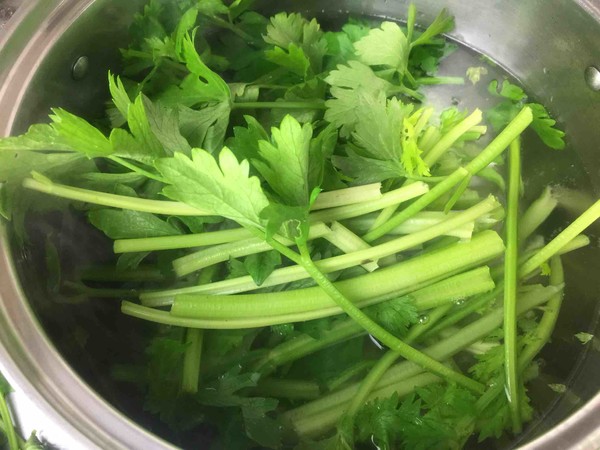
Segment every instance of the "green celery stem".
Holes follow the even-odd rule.
[[[186,337],[187,347],[184,356],[182,380],[182,391],[187,393],[194,394],[198,392],[201,359],[203,342],[204,331],[196,328],[188,328],[186,332]]]
[[[519,239],[521,243],[525,242],[530,235],[544,222],[556,207],[558,203],[557,199],[553,197],[551,187],[546,187],[540,197],[531,204],[519,220]]]
[[[20,449],[18,436],[14,427],[5,393],[0,393],[0,416],[4,425],[5,431],[4,429],[8,442],[8,446],[10,450],[18,450]]]
[[[507,126],[482,152],[463,168],[459,168],[425,194],[402,211],[398,213],[386,222],[373,230],[363,237],[368,243],[383,236],[396,227],[423,209],[442,196],[466,178],[474,175],[494,161],[510,144],[515,139],[529,126],[533,119],[532,111],[529,107],[525,106]]]
[[[477,108],[473,113],[452,128],[449,132],[445,133],[432,149],[424,156],[423,161],[431,168],[447,150],[466,133],[473,127],[479,124],[482,119],[482,112]]]
[[[496,232],[488,231],[477,235],[469,242],[455,244],[437,252],[423,255],[371,273],[336,283],[335,287],[362,307],[382,301],[418,286],[444,276],[476,266],[497,256],[505,250],[503,244]],[[260,320],[266,315],[287,317],[288,314],[313,312],[310,318],[324,317],[328,315],[340,313],[340,308],[325,294],[317,287],[266,294],[251,294],[230,296],[226,298],[197,295],[193,294],[176,296],[171,313],[175,316],[190,318],[217,319],[223,320],[238,317]],[[432,303],[428,307],[437,306]]]
[[[305,244],[299,244],[301,255],[300,263],[328,296],[338,304],[340,308],[369,333],[393,350],[397,351],[403,357],[414,362],[429,371],[478,393],[484,392],[484,386],[480,383],[465,376],[449,368],[438,361],[428,356],[398,339],[367,316],[341,292],[334,285],[317,267],[312,260],[308,249]]]
[[[400,352],[389,350],[378,360],[376,364],[368,374],[362,381],[345,414],[350,417],[354,417],[364,404],[373,389],[385,373],[401,356]]]
[[[527,276],[550,258],[558,253],[564,247],[568,244],[587,228],[600,218],[600,199],[576,219],[560,233],[556,237],[521,266],[518,274],[522,277]]]
[[[264,379],[259,382],[257,386],[253,391],[254,394],[265,397],[284,398],[291,400],[313,400],[320,397],[321,393],[321,389],[317,383],[303,380],[277,379]]]
[[[494,285],[487,267],[481,267],[452,277],[446,278],[434,284],[416,291],[407,296],[414,304],[419,311],[429,309],[431,304],[440,305],[437,309],[452,307],[454,301],[493,289]],[[257,363],[254,369],[264,374],[273,371],[276,367],[290,362],[322,349],[365,333],[353,320],[349,319],[336,325],[319,339],[315,339],[308,335],[302,335],[285,342],[274,348]],[[408,342],[412,342],[415,338],[410,337],[413,330],[425,327],[430,323],[434,323],[435,319],[433,316],[427,324],[417,324],[411,328],[411,333],[404,339]]]
[[[203,211],[189,206],[183,203],[169,201],[151,200],[113,194],[73,187],[63,185],[45,181],[40,181],[33,178],[28,178],[23,180],[23,187],[40,192],[59,197],[82,202],[129,210],[166,215],[193,216],[203,216],[210,215],[209,211]]]
[[[482,216],[496,208],[498,203],[491,197],[476,205],[426,229],[362,250],[321,260],[316,263],[320,271],[327,273],[333,272],[361,264],[365,261],[380,259],[410,248],[435,238],[448,231],[453,230]],[[218,289],[228,288],[230,293],[241,292],[241,289],[234,289],[236,283],[241,282],[241,286],[247,286],[244,280],[232,279],[206,286],[200,286],[167,291],[143,294],[141,298],[143,302],[152,299],[166,299],[161,305],[167,305],[171,303],[170,298],[176,295],[199,293],[223,293]],[[265,281],[262,286],[266,287],[307,278],[309,274],[300,266],[291,266],[275,270]],[[249,291],[256,285],[251,282]]]
[[[518,137],[510,144],[509,157],[509,172],[508,195],[505,226],[506,240],[506,249],[504,267],[504,322],[503,326],[504,334],[504,362],[506,390],[509,402],[513,431],[518,434],[521,429],[520,404],[518,387],[519,385],[517,365],[517,316],[516,312],[518,280],[518,226],[520,179],[521,175],[520,150],[520,142]]]
[[[541,319],[534,333],[534,337],[519,355],[518,366],[521,373],[531,363],[544,346],[549,341],[556,324],[563,299],[563,292],[559,291],[548,301]],[[564,274],[562,262],[559,256],[555,256],[550,260],[551,271],[549,280],[551,285],[556,286],[561,286],[564,282]]]
[[[360,384],[356,384],[289,411],[283,414],[301,436],[314,436],[325,432],[335,424],[345,410],[345,406],[356,394]],[[439,361],[445,360],[477,341],[488,335],[503,323],[503,308],[497,308],[479,319],[467,325],[449,337],[425,349],[425,353]],[[376,386],[377,390],[389,387],[422,373],[422,369],[411,361],[405,361],[391,367],[382,377]],[[563,288],[552,286],[531,291],[521,297],[518,306],[518,313],[521,314],[534,308],[546,302]]]

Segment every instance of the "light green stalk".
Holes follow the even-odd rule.
[[[253,370],[263,373],[269,373],[279,366],[290,362],[315,352],[364,333],[364,332],[353,320],[347,319],[335,325],[318,340],[308,335],[302,335],[283,343],[269,351],[255,366]],[[411,300],[418,311],[424,311],[433,305],[452,306],[456,300],[485,292],[493,287],[493,282],[489,276],[489,268],[481,267],[443,280],[413,292],[406,297]],[[408,342],[413,342],[411,338],[407,337]],[[411,330],[420,325],[415,325]]]
[[[377,260],[382,258],[416,246],[422,243],[437,237],[448,230],[455,229],[480,217],[495,209],[498,205],[494,198],[490,197],[477,205],[454,216],[449,218],[444,222],[440,223],[414,234],[403,236],[382,244],[363,250],[318,261],[317,265],[321,271],[328,273],[355,266],[366,260]],[[166,291],[142,294],[140,298],[144,304],[154,306],[171,304],[174,295],[197,293],[234,293],[258,288],[250,277],[243,277],[239,279],[228,280],[218,283],[213,283],[206,286],[197,286]],[[309,274],[300,266],[291,266],[275,270],[265,281],[261,287],[266,287],[307,278]]]
[[[264,239],[254,237],[246,239],[214,246],[194,252],[185,256],[176,259],[172,262],[175,273],[179,278],[199,270],[219,263],[228,261],[232,258],[237,258],[264,252],[271,250],[271,246],[264,241]],[[324,223],[315,223],[310,228],[308,238],[310,240],[320,238],[332,232]],[[289,247],[294,244],[292,241],[282,238],[279,240]]]
[[[558,202],[552,194],[552,191],[550,187],[546,187],[539,198],[532,203],[519,220],[519,242],[524,243],[528,238],[548,217],[557,206]]]
[[[492,162],[529,126],[533,119],[532,111],[529,107],[525,106],[521,111],[509,124],[483,151],[463,168],[461,167],[457,169],[444,180],[435,186],[427,193],[412,203],[385,223],[374,229],[363,237],[368,243],[383,236],[391,230],[419,212],[463,181],[467,177],[475,175],[481,170],[486,167]]]
[[[504,250],[502,243],[495,239],[499,237],[493,232],[484,232],[467,243],[456,244],[440,251],[414,258],[368,274],[338,282],[335,287],[363,307],[388,299],[424,282],[487,261],[496,256]],[[173,315],[181,317],[209,319],[259,318],[266,313],[270,316],[286,315],[300,312],[307,313],[312,311],[316,314],[315,318],[339,313],[339,309],[324,292],[317,287],[271,293],[234,295],[226,297],[195,294],[180,295],[176,297],[171,311]],[[428,302],[427,307],[436,306]],[[462,259],[457,261],[453,257]]]
[[[311,222],[321,221],[322,222],[330,222],[336,220],[343,220],[374,212],[390,206],[400,204],[425,194],[429,191],[429,187],[426,183],[420,182],[416,182],[409,185],[388,192],[384,194],[377,200],[351,205],[342,206],[325,210],[317,211],[311,214],[309,218]]]
[[[188,347],[185,351],[182,374],[182,391],[188,393],[194,394],[198,392],[201,359],[204,331],[200,329],[190,328],[186,332],[186,340]]]
[[[446,151],[447,151],[466,133],[473,127],[478,125],[482,119],[482,113],[478,108],[474,112],[442,136],[433,147],[426,152],[423,160],[428,167],[432,167]],[[398,207],[391,206],[383,210],[373,225],[373,229],[376,229],[388,221],[393,215]]]
[[[563,299],[563,292],[559,291],[548,302],[544,309],[544,312],[536,329],[534,332],[533,337],[519,355],[518,366],[521,372],[527,367],[550,339],[556,323]],[[559,256],[554,256],[551,260],[551,265],[550,284],[554,286],[561,286],[564,282],[564,273],[562,263]]]
[[[302,265],[321,288],[343,311],[370,334],[391,349],[397,352],[406,359],[414,362],[428,371],[478,393],[482,393],[485,388],[482,384],[446,366],[400,340],[375,322],[366,315],[353,303],[321,272],[311,259],[309,250],[303,242],[298,244],[301,256],[298,263]],[[286,255],[287,247],[280,248],[273,246],[279,251]]]
[[[520,432],[521,426],[518,373],[517,366],[517,311],[518,265],[518,223],[521,174],[520,151],[520,141],[518,137],[510,144],[509,157],[509,178],[505,228],[506,249],[504,267],[504,321],[503,325],[504,337],[504,365],[506,388],[509,404],[513,429],[515,433]]]
[[[381,190],[381,183],[373,183],[370,184],[330,191],[322,192],[318,195],[316,200],[311,206],[311,210],[313,211],[368,202],[379,200],[383,197]]]
[[[4,425],[5,432],[8,443],[8,448],[11,450],[20,450],[19,442],[19,438],[14,427],[12,419],[6,398],[6,396],[4,393],[0,393],[0,416]]]
[[[415,233],[423,229],[439,223],[456,214],[456,211],[452,211],[447,214],[437,211],[422,211],[389,232],[388,235],[403,235]],[[374,224],[375,218],[367,216],[353,219],[349,222],[349,226],[357,233],[366,233]],[[450,236],[454,236],[463,239],[469,239],[472,235],[476,223],[472,222],[464,225],[459,228],[447,232],[443,235]]]
[[[523,278],[538,268],[541,264],[545,262],[557,253],[574,239],[588,227],[600,218],[600,200],[595,203],[587,210],[576,219],[550,242],[520,267],[519,274]]]
[[[33,173],[34,178],[27,178],[23,180],[23,187],[58,197],[94,204],[123,209],[165,215],[188,216],[204,216],[211,215],[209,211],[205,211],[191,207],[183,203],[168,201],[151,200],[126,196],[112,194],[96,191],[72,187],[54,183],[45,177]]]
[[[338,222],[336,221],[331,224],[331,232],[323,236],[326,240],[345,253],[350,253],[371,248],[371,246],[365,242],[358,236],[350,230]],[[370,273],[379,268],[377,260],[368,261],[361,264],[362,267]]]
[[[300,436],[314,436],[325,432],[337,422],[358,390],[358,383],[289,411],[284,414],[285,419],[289,421]],[[472,344],[488,335],[502,324],[503,318],[502,308],[497,308],[479,319],[467,325],[453,335],[423,350],[429,355],[439,361],[445,360]],[[417,376],[423,372],[417,365],[409,361],[404,361],[390,368],[381,378],[375,389],[389,388],[403,381]],[[533,290],[521,296],[518,308],[519,315],[546,302],[558,292],[562,291],[562,286],[558,287],[552,286]]]

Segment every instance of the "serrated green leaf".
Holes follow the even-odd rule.
[[[360,118],[364,116],[363,110],[373,99],[382,96],[387,97],[388,91],[392,85],[388,82],[378,77],[370,67],[358,61],[349,61],[347,66],[341,65],[335,70],[331,71],[325,80],[331,87],[331,93],[334,98],[326,101],[325,120],[341,128],[341,136],[346,137],[351,134]]]
[[[302,49],[292,42],[286,49],[279,47],[274,47],[273,49],[265,51],[265,56],[267,60],[286,69],[304,79],[307,77],[310,67],[310,62]]]
[[[193,35],[186,34],[182,44],[182,52],[180,56],[181,59],[192,74],[186,77],[179,87],[179,92],[173,88],[170,96],[169,91],[163,95],[164,101],[168,103],[178,99],[182,101],[184,105],[191,107],[199,103],[208,102],[229,102],[231,97],[230,89],[227,84],[219,75],[214,72],[204,63],[195,47]]]
[[[129,106],[127,121],[131,133],[144,151],[144,162],[151,163],[154,159],[165,155],[164,149],[160,142],[156,137],[150,124],[147,112],[147,107],[151,102],[142,94],[136,98],[134,103]]]
[[[409,45],[408,41],[401,28],[395,22],[383,22],[379,28],[372,29],[369,33],[354,44],[357,54],[361,62],[371,66],[385,66],[393,69],[403,74],[406,69],[408,59]]]
[[[234,127],[233,130],[234,137],[231,138],[226,142],[238,159],[244,159],[251,160],[259,157],[259,141],[270,139],[264,128],[253,116],[245,115],[246,127],[238,126]]]
[[[401,297],[396,299],[384,302],[369,308],[367,311],[370,316],[382,326],[396,335],[401,337],[406,335],[410,326],[418,322],[419,316],[418,312],[410,298],[406,297]]]
[[[181,133],[192,147],[203,148],[207,150],[211,153],[221,149],[223,145],[223,140],[229,123],[230,107],[228,103],[222,102],[204,106],[200,110],[196,110],[180,105],[178,109],[179,123]]]
[[[321,72],[322,68],[323,58],[327,52],[327,42],[316,20],[308,21],[297,13],[279,13],[272,17],[267,27],[267,34],[263,37],[266,43],[274,45],[275,49],[266,52],[268,59],[293,70],[297,75],[305,77],[309,74],[308,67],[312,68],[311,75],[315,75]]]
[[[218,161],[207,151],[199,149],[193,149],[191,159],[184,155],[179,153],[170,158],[161,159],[156,162],[156,166],[168,184],[163,191],[168,198],[210,211],[217,216],[222,216],[235,221],[241,225],[255,229],[263,229],[263,222],[260,218],[260,213],[270,203],[263,192],[259,178],[249,176],[249,165],[247,161],[239,162],[231,151],[226,147],[220,152]]]
[[[304,26],[307,22],[300,13],[290,13],[290,14],[283,12],[272,16],[266,29],[267,33],[264,37],[265,42],[283,48],[287,48],[289,44],[302,42]]]
[[[119,76],[115,76],[109,71],[108,77],[109,83],[109,88],[111,95],[113,103],[119,112],[121,117],[121,125],[125,122],[128,115],[129,108],[131,104],[131,100]]]
[[[428,169],[421,157],[421,152],[418,148],[417,143],[418,137],[415,132],[414,127],[409,118],[415,107],[411,104],[405,105],[395,98],[386,101],[385,94],[380,93],[378,97],[364,96],[362,103],[361,113],[352,136],[354,142],[357,146],[356,153],[363,157],[392,163],[383,166],[389,168],[399,167],[401,174],[413,174],[428,175]],[[353,162],[358,162],[358,158],[350,156]]]
[[[60,108],[54,108],[51,115],[49,116],[52,121],[51,126],[62,143],[70,149],[76,151],[80,152],[90,157],[106,156],[111,154],[113,150],[109,140],[102,132],[85,120],[66,111]]]
[[[556,121],[550,117],[549,113],[543,105],[534,103],[529,103],[526,105],[531,108],[533,115],[533,121],[531,125],[532,128],[544,143],[551,148],[561,150],[565,148],[565,144],[564,139],[565,133],[555,127]]]
[[[271,188],[290,206],[301,206],[308,205],[309,197],[313,187],[308,185],[310,165],[310,148],[312,136],[312,127],[309,123],[301,126],[296,119],[288,115],[282,121],[279,128],[272,128],[272,142],[262,141],[258,142],[260,158],[252,161],[252,163],[268,183]]]

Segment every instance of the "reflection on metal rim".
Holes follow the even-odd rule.
[[[164,449],[170,446],[139,427],[98,397],[67,365],[49,341],[26,301],[18,282],[5,229],[0,226],[0,357],[11,381],[74,439],[78,448]],[[7,135],[13,128],[22,98],[37,68],[55,43],[75,20],[93,4],[95,0],[13,0],[12,4],[19,7],[9,23],[0,28],[0,135]],[[513,70],[514,57],[510,53],[520,49],[522,58],[536,58],[525,48],[529,43],[526,35],[502,48],[494,47],[493,39],[499,40],[499,35],[491,36],[508,23],[516,26],[520,16],[512,16],[508,13],[500,20],[498,8],[515,11],[524,6],[548,10],[554,7],[562,7],[575,18],[593,17],[600,22],[600,4],[595,0],[560,1],[534,2],[483,0],[478,1],[477,16],[466,13],[464,2],[448,0],[446,5],[458,15],[457,39],[488,53]],[[592,449],[600,443],[600,394],[594,397],[574,414],[547,433],[526,445],[526,449],[561,448]],[[390,6],[391,2],[375,0],[369,6],[378,15],[389,15],[393,8],[402,9],[407,5]],[[574,142],[600,142],[598,129],[595,135],[588,135],[579,128],[573,127]],[[566,47],[556,49],[556,59],[572,53],[568,40],[575,42],[579,31],[576,26],[571,35],[564,37]],[[540,80],[517,73],[528,85],[541,90],[552,89]],[[363,7],[365,2],[337,2],[335,8],[328,6],[334,12],[341,3],[349,9]],[[564,112],[568,119],[580,124],[577,112],[573,110]],[[317,0],[308,2],[301,7],[311,9],[311,4],[321,10],[322,5]],[[426,1],[421,7],[437,8],[438,2]],[[486,19],[486,14],[496,14],[494,20]],[[586,61],[585,64],[600,64],[600,61]],[[580,61],[573,57],[570,62],[577,65]],[[509,31],[503,30],[508,41]],[[588,118],[587,125],[594,122]]]

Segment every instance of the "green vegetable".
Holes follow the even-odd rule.
[[[509,159],[510,168],[508,189],[507,212],[505,225],[506,245],[504,272],[504,321],[503,328],[504,334],[505,364],[504,362],[507,393],[511,410],[513,429],[515,433],[520,432],[521,428],[517,367],[517,351],[516,347],[517,333],[516,307],[517,301],[518,266],[518,216],[521,164],[521,147],[519,137],[510,144]]]
[[[406,25],[351,19],[339,29],[323,29],[317,20],[295,12],[280,12],[269,18],[252,9],[253,0],[152,1],[135,17],[119,76],[109,73],[106,117],[96,123],[59,108],[52,109],[48,124],[35,124],[23,135],[0,140],[0,212],[12,224],[28,252],[26,219],[31,213],[70,208],[113,241],[114,259],[61,273],[63,256],[49,238],[44,249],[51,297],[72,303],[104,297],[103,309],[119,309],[107,299],[121,298],[121,313],[155,323],[131,334],[142,347],[129,364],[113,367],[113,377],[136,387],[144,398],[144,409],[167,424],[178,438],[198,432],[214,437],[214,448],[358,448],[368,444],[383,448],[462,448],[473,434],[481,440],[515,432],[534,415],[525,389],[539,371],[535,358],[550,339],[562,300],[564,277],[559,255],[590,244],[582,232],[600,217],[598,202],[548,242],[535,234],[558,205],[555,188],[548,188],[525,210],[521,200],[520,136],[530,127],[550,148],[564,148],[564,135],[542,105],[530,102],[522,88],[507,81],[490,83],[489,91],[500,103],[486,112],[434,108],[429,93],[439,84],[464,84],[464,78],[441,74],[440,61],[457,48],[441,36],[454,28],[454,18],[444,9],[425,30],[417,27],[418,9],[409,4]],[[6,404],[1,413],[11,448],[23,448],[24,443],[9,432]],[[465,74],[475,85],[488,69],[472,66]],[[477,142],[487,131],[483,117],[493,130],[486,146]],[[501,168],[508,147],[508,178]],[[582,332],[575,336],[584,343],[592,339]]]
[[[594,337],[594,335],[589,333],[581,332],[574,335],[582,344],[586,344],[591,341]]]

